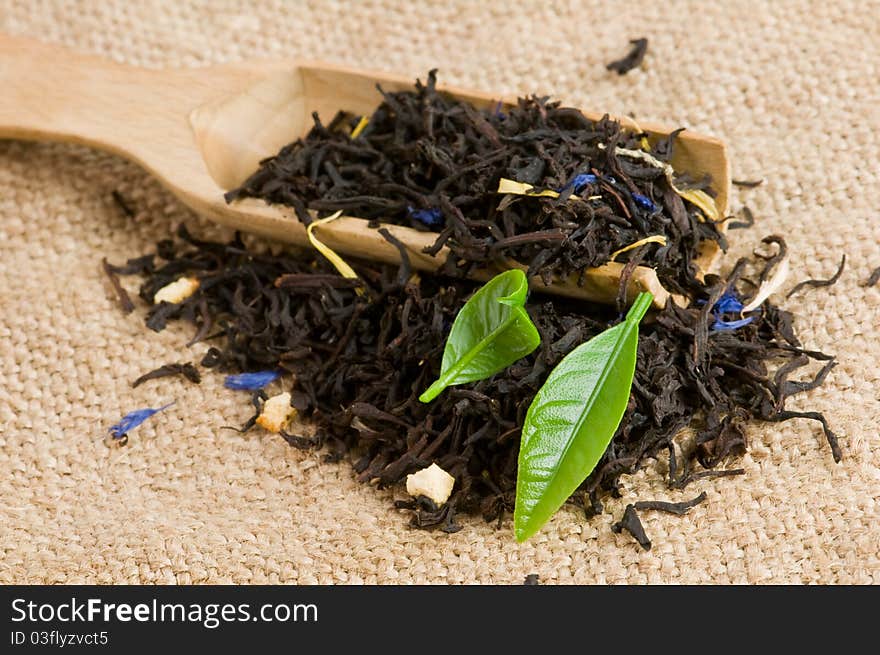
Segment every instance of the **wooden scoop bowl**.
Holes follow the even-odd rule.
[[[382,100],[375,83],[390,91],[411,90],[414,80],[399,76],[309,62],[262,61],[185,70],[152,70],[127,66],[26,39],[0,36],[0,138],[61,141],[84,144],[119,154],[140,164],[194,211],[218,223],[288,243],[308,245],[306,230],[290,209],[247,198],[227,205],[222,194],[243,182],[258,166],[258,162],[309,131],[313,110],[328,120],[340,109],[369,116]],[[712,175],[719,215],[726,214],[730,180],[725,144],[716,139],[688,131],[679,135],[672,164],[677,171]],[[398,251],[361,218],[345,216],[315,229],[320,239],[338,253],[391,263],[399,262]],[[586,272],[582,287],[562,280],[548,291],[601,302],[614,302],[623,265],[610,263]],[[434,258],[421,251],[435,240],[436,234],[388,224],[389,231],[407,247],[414,268],[435,272],[449,254],[445,248]],[[640,290],[652,291],[658,308],[670,297],[651,268],[638,267],[631,279],[628,296],[634,298]],[[449,87],[437,87],[479,107],[495,106],[499,96]],[[714,268],[720,252],[716,244],[708,242],[696,262],[703,273]],[[670,134],[670,127],[642,124],[652,140]],[[584,112],[592,121],[601,118],[601,113]]]

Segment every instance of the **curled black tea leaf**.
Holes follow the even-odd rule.
[[[752,180],[748,180],[732,179],[731,182],[734,186],[745,188],[755,188],[763,184],[763,179]]]
[[[785,298],[789,298],[805,287],[817,288],[831,286],[835,284],[843,273],[846,261],[846,254],[843,254],[837,270],[829,279],[809,279],[798,283],[790,290]]]
[[[880,282],[880,267],[876,267],[878,268],[874,269],[862,286],[869,287],[876,285],[879,280]]]
[[[131,386],[135,388],[147,381],[170,376],[180,376],[194,383],[198,384],[201,380],[201,376],[197,368],[191,363],[175,363],[164,365],[142,375],[133,382]]]
[[[620,75],[624,75],[641,64],[647,51],[648,43],[648,38],[641,38],[629,41],[632,47],[629,53],[622,59],[610,62],[606,65],[606,69],[615,71]]]
[[[645,551],[650,551],[652,547],[652,543],[646,534],[637,511],[633,504],[628,504],[620,521],[612,524],[611,529],[614,533],[620,533],[625,530],[632,536]]]

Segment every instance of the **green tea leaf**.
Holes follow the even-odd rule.
[[[540,336],[524,308],[529,286],[522,270],[512,269],[494,277],[475,293],[460,310],[454,321],[444,350],[440,376],[418,399],[422,402],[430,402],[447,387],[488,378],[532,352],[540,343]]]
[[[628,402],[635,368],[639,323],[654,299],[651,293],[639,293],[625,320],[577,347],[555,367],[533,400],[525,417],[520,446],[514,520],[516,539],[521,542],[536,533],[594,469],[618,427]]]

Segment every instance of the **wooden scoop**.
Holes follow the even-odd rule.
[[[221,224],[293,244],[308,245],[306,230],[290,209],[248,198],[227,205],[222,193],[238,186],[257,168],[258,162],[309,131],[313,110],[329,120],[340,109],[369,116],[382,100],[375,83],[390,91],[411,90],[414,80],[399,76],[309,62],[262,61],[185,70],[152,70],[132,67],[29,40],[0,36],[0,138],[62,141],[89,145],[127,157],[145,168],[195,212]],[[722,141],[687,131],[679,135],[672,163],[677,172],[689,172],[696,178],[712,174],[719,216],[726,214],[730,178],[725,147]],[[345,216],[315,229],[320,239],[337,252],[372,260],[398,263],[398,251],[361,218]],[[582,287],[562,280],[548,291],[603,302],[614,302],[623,265],[613,262],[585,272]],[[438,270],[449,253],[446,248],[432,258],[421,251],[435,240],[436,234],[388,224],[389,231],[407,247],[413,267],[427,271]],[[628,297],[633,298],[642,290],[653,292],[658,308],[670,297],[651,268],[638,267],[631,279]],[[449,87],[437,87],[479,107],[495,106],[499,96]],[[696,262],[703,273],[711,270],[718,260],[719,248],[708,241]],[[669,134],[672,129],[646,123],[640,126],[653,140]],[[584,112],[592,121],[601,118],[601,113]]]

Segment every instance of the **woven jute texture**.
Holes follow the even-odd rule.
[[[835,465],[817,423],[751,424],[744,476],[700,481],[682,492],[665,488],[662,461],[624,479],[624,494],[589,522],[571,507],[561,510],[541,533],[523,545],[515,544],[509,519],[499,529],[473,517],[454,535],[416,531],[392,504],[395,492],[356,483],[348,463],[332,464],[256,430],[242,436],[221,427],[241,424],[251,412],[246,395],[223,389],[219,376],[208,372],[201,386],[174,379],[131,388],[130,381],[162,363],[199,360],[206,346],[183,347],[192,330],[176,325],[158,335],[143,327],[144,306],[124,317],[99,267],[102,256],[116,262],[149,251],[181,222],[203,236],[220,233],[187,210],[137,165],[85,147],[0,141],[0,583],[519,583],[532,572],[546,583],[880,583],[880,400],[880,289],[860,286],[880,261],[880,4],[864,2],[533,2],[298,2],[54,2],[33,0],[0,4],[0,30],[147,67],[195,67],[259,57],[302,57],[387,70],[415,78],[438,66],[442,82],[510,95],[539,92],[574,105],[716,134],[729,144],[735,178],[765,178],[763,187],[734,191],[732,209],[748,204],[758,218],[754,229],[733,231],[727,264],[752,251],[766,234],[784,234],[792,254],[792,279],[830,276],[844,252],[847,268],[835,287],[803,291],[782,304],[794,312],[805,345],[835,354],[839,361],[824,386],[792,401],[792,408],[822,410],[841,437],[844,460]],[[683,517],[647,512],[642,518],[655,547],[648,553],[608,528],[635,499],[683,500],[704,490],[709,500]],[[100,439],[125,411],[173,401],[177,403],[133,432],[127,448],[109,450]],[[623,77],[606,71],[604,64],[625,54],[630,38],[651,39],[644,66]],[[116,189],[137,209],[133,219],[124,216],[110,198]]]

